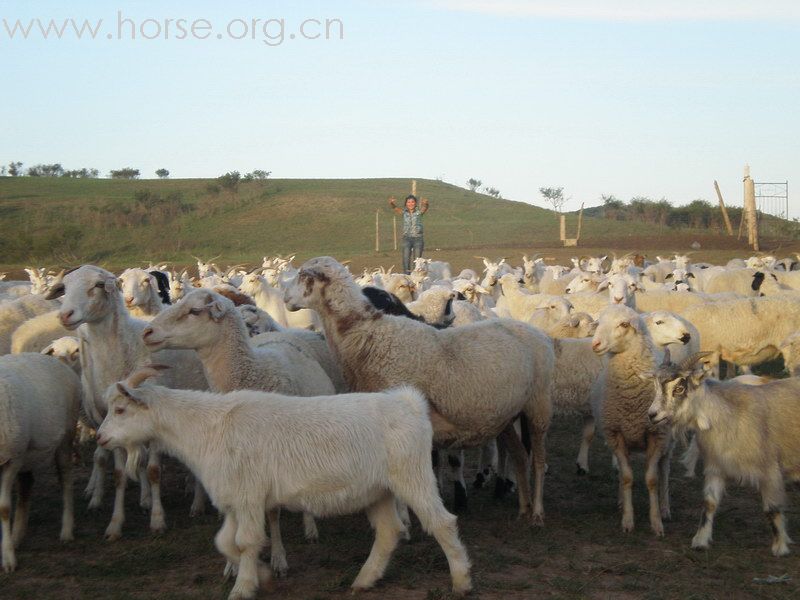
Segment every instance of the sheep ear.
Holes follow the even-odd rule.
[[[142,394],[136,389],[128,387],[123,382],[118,382],[116,385],[118,392],[135,404],[143,408],[149,408]]]
[[[54,353],[54,349],[55,351],[53,344],[50,344],[40,352],[42,353],[40,354],[52,356]]]
[[[673,278],[673,273],[670,273],[665,276],[665,280],[668,279],[669,279]]]
[[[218,301],[214,301],[205,306],[208,311],[211,317],[214,321],[219,322],[223,318],[226,313],[225,307]]]
[[[692,272],[688,273],[686,277],[687,279],[690,278],[695,278],[695,277],[694,273],[690,273]]]
[[[605,280],[601,282],[598,286],[597,291],[602,291],[608,289],[608,288],[610,284],[610,280],[606,279]]]
[[[51,286],[49,290],[45,293],[44,298],[47,300],[53,300],[64,295],[65,293],[65,285],[61,282],[57,282]]]
[[[115,277],[107,277],[104,282],[104,289],[107,293],[111,293],[115,290],[121,290],[122,286],[122,281]]]

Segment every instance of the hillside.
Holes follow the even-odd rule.
[[[298,253],[300,258],[323,254],[380,264],[397,259],[392,247],[392,214],[385,201],[392,193],[401,199],[411,190],[409,179],[331,180],[301,180],[279,179],[241,184],[237,193],[220,190],[213,179],[129,180],[44,178],[0,178],[0,266],[7,269],[31,262],[54,265],[93,262],[118,267],[152,259],[183,263],[191,262],[191,256],[223,256],[220,262],[256,262],[263,254]],[[557,220],[551,211],[519,202],[500,200],[438,181],[418,180],[418,194],[430,199],[431,209],[426,218],[426,249],[432,254],[467,258],[507,250],[510,257],[520,249],[559,249]],[[676,250],[702,236],[704,246],[737,249],[745,247],[710,231],[653,231],[650,225],[588,217],[584,217],[582,249],[600,248]],[[381,254],[374,253],[375,212],[380,210]],[[573,235],[576,225],[575,216],[568,216],[568,234]],[[662,239],[660,247],[655,238],[658,234]]]

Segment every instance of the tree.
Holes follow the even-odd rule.
[[[82,168],[78,170],[69,170],[63,172],[62,177],[71,178],[86,178],[93,179],[99,177],[99,170],[92,168],[88,169],[86,168]]]
[[[4,165],[0,165],[0,177],[8,175],[7,174],[7,167]]]
[[[156,169],[155,173],[160,179],[164,179],[168,178],[170,174],[169,170],[168,170],[164,168],[161,168],[157,170]]]
[[[474,178],[470,178],[467,183],[470,190],[470,191],[474,192],[479,188],[481,187],[482,183],[482,181]]]
[[[488,187],[486,188],[485,189],[485,193],[495,198],[499,199],[501,198],[501,194],[499,190],[493,187]]]
[[[242,181],[259,181],[263,182],[271,175],[271,171],[268,171],[256,169],[251,172],[243,176]]]
[[[24,163],[18,162],[11,161],[8,166],[8,174],[13,177],[20,176],[22,172],[21,169]]]
[[[217,178],[217,180],[220,186],[232,195],[236,194],[238,191],[238,187],[241,180],[241,174],[237,171],[231,171]]]
[[[564,196],[563,191],[564,187],[552,188],[543,188],[545,187],[539,189],[541,195],[553,206],[553,210],[557,213],[560,213],[563,206],[567,199]]]
[[[39,164],[29,168],[26,174],[31,177],[58,177],[63,176],[64,170],[60,164]]]
[[[110,177],[113,179],[138,179],[140,175],[139,169],[135,169],[128,167],[122,169],[110,171]]]

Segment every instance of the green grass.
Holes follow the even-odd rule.
[[[410,189],[409,179],[322,180],[306,179],[280,179],[241,184],[237,194],[212,194],[207,188],[215,180],[130,180],[0,177],[0,267],[8,269],[31,263],[55,265],[94,262],[116,268],[151,260],[190,264],[192,254],[206,257],[222,254],[221,263],[256,262],[265,254],[298,253],[301,259],[325,253],[360,264],[387,264],[398,260],[392,246],[392,213],[385,202],[392,193],[401,200]],[[472,264],[474,255],[491,253],[512,256],[525,250],[560,249],[557,220],[551,211],[518,202],[499,200],[438,181],[418,180],[418,192],[431,200],[431,209],[425,220],[427,254]],[[654,231],[651,225],[585,217],[580,250],[568,249],[563,252],[574,254],[594,249],[648,249],[668,251],[684,249],[695,239],[702,239],[705,247],[721,246],[742,253],[743,246],[710,231]],[[166,221],[137,212],[133,196],[139,190],[165,196],[179,192],[188,211]],[[375,212],[380,212],[381,252],[374,252]],[[575,235],[576,217],[568,216],[568,235]]]

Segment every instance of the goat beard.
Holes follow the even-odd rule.
[[[128,477],[134,481],[138,482],[139,478],[138,473],[142,455],[142,446],[136,446],[131,448],[126,448],[127,456],[125,469]]]

